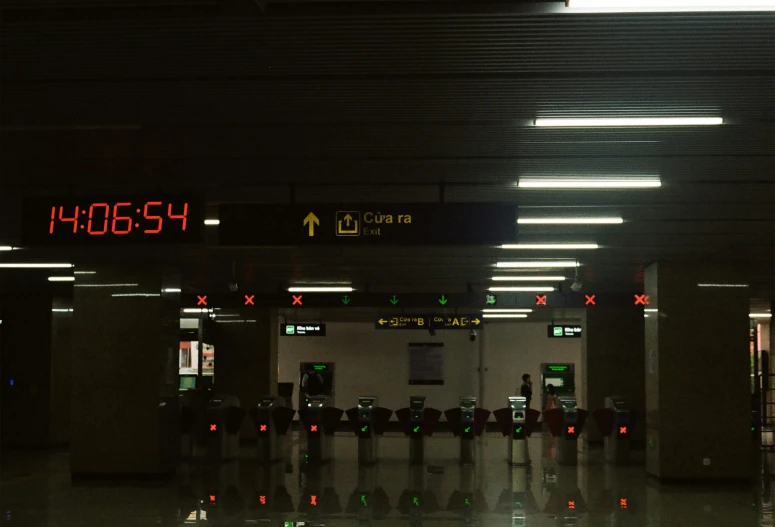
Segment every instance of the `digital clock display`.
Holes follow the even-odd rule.
[[[24,205],[23,232],[23,243],[28,246],[103,245],[177,243],[197,243],[203,240],[203,204],[196,199],[162,197],[103,199],[69,197],[65,199],[54,198],[27,200]]]

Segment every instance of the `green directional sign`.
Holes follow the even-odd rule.
[[[464,429],[465,434],[466,433],[469,433],[471,429],[471,427],[469,426]]]
[[[389,300],[392,305],[396,305],[399,301],[399,298],[395,295],[393,295]]]
[[[498,296],[489,294],[487,295],[486,296],[486,304],[492,306],[497,304],[497,297]]]
[[[364,507],[368,507],[367,499],[366,495],[361,495],[360,498],[361,502]]]
[[[443,306],[447,304],[448,300],[446,296],[442,294],[438,299],[439,304]]]
[[[343,295],[341,300],[344,305],[349,305],[350,301],[351,303],[351,298],[347,295]]]
[[[368,429],[368,425],[363,425],[365,426],[361,427],[361,431],[365,433]]]
[[[522,428],[524,427],[520,426],[515,429],[516,434],[517,433],[522,433],[520,432],[524,429]]]
[[[417,426],[413,428],[414,433],[418,433],[420,429],[420,426]]]

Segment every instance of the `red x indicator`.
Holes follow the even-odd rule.
[[[635,294],[634,296],[635,300],[634,304],[637,305],[642,305],[644,306],[649,305],[649,295],[641,294],[642,295]]]
[[[623,434],[621,435],[627,434],[627,427],[625,426],[621,427],[619,427],[619,434]]]
[[[628,503],[627,504],[628,500],[625,498],[621,498],[620,501],[620,508],[623,509],[627,509]]]
[[[318,430],[318,425],[311,425],[310,428],[310,432],[317,432]]]
[[[592,294],[594,295],[585,295],[585,305],[596,305],[596,300],[595,302],[596,295]]]
[[[568,501],[568,509],[575,509],[575,501]]]
[[[292,295],[293,299],[292,305],[303,305],[302,299],[303,295]]]
[[[267,500],[265,495],[260,495],[259,498],[260,503],[263,505],[265,505]]]
[[[244,305],[255,305],[254,302],[254,296],[256,295],[244,295],[245,299]]]
[[[211,431],[216,431],[217,429],[217,425],[215,424],[210,424],[210,431],[213,432]]]
[[[567,433],[570,434],[575,434],[575,427],[573,426],[568,426],[567,429]]]
[[[317,506],[317,496],[315,495],[311,495],[310,498],[310,505],[313,506]]]
[[[265,424],[261,424],[260,427],[260,432],[266,432],[267,430],[267,425]]]
[[[209,500],[212,504],[213,503],[216,501],[216,495],[209,495]]]
[[[204,296],[197,295],[197,306],[198,306],[202,305],[207,306],[207,295],[202,295]]]
[[[536,305],[547,305],[547,295],[536,295]]]

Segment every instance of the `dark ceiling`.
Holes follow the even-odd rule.
[[[157,1],[123,0],[3,0],[0,39],[2,45],[0,243],[18,244],[21,196],[195,188],[211,202],[391,202],[439,200],[442,183],[446,201],[503,201],[519,203],[520,214],[621,214],[624,225],[588,227],[520,226],[520,242],[595,241],[604,248],[586,253],[508,254],[493,248],[437,249],[173,249],[153,254],[180,267],[189,287],[226,287],[235,260],[239,279],[269,288],[293,280],[348,280],[375,288],[434,289],[486,285],[493,273],[492,262],[509,257],[572,257],[582,261],[582,278],[597,290],[631,291],[641,283],[643,266],[660,259],[693,259],[701,264],[724,263],[738,267],[752,284],[751,297],[771,298],[775,292],[775,19],[774,13],[567,14],[563,2],[350,2]],[[723,126],[667,129],[547,129],[531,126],[535,117],[668,116],[723,116]],[[514,187],[524,175],[660,175],[664,187],[650,190],[578,191],[531,191]],[[75,262],[106,256],[70,253]],[[51,253],[29,252],[24,257],[49,257]]]

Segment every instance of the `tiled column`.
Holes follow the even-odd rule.
[[[158,267],[137,265],[132,267],[96,266],[88,270],[94,274],[78,274],[74,287],[71,438],[71,471],[74,476],[144,476],[166,473],[175,467],[174,451],[166,450],[180,444],[173,436],[176,428],[168,422],[176,416],[173,407],[160,405],[165,399],[170,406],[177,401],[179,330],[179,294],[163,291],[180,287],[176,273]]]
[[[635,427],[631,440],[643,440],[645,436],[645,427],[643,420],[645,409],[645,379],[644,312],[634,306],[627,308],[609,308],[590,306],[585,309],[582,346],[583,393],[579,403],[590,412],[589,423],[586,427],[585,442],[602,442],[602,437],[591,414],[594,410],[604,407],[604,398],[610,396],[622,396],[628,400],[632,408],[641,418],[641,424]]]
[[[752,477],[750,425],[751,399],[750,395],[748,289],[744,287],[702,287],[697,284],[740,284],[744,282],[733,271],[699,262],[659,262],[648,266],[645,275],[645,289],[655,316],[646,319],[647,472],[663,480],[746,479]]]
[[[219,393],[224,393],[237,396],[243,408],[247,410],[256,406],[261,396],[277,394],[278,350],[278,336],[279,324],[276,311],[267,309],[244,310],[240,320],[215,319],[216,326],[215,369],[215,390]],[[246,419],[241,429],[241,438],[255,437],[254,426],[250,419]]]

